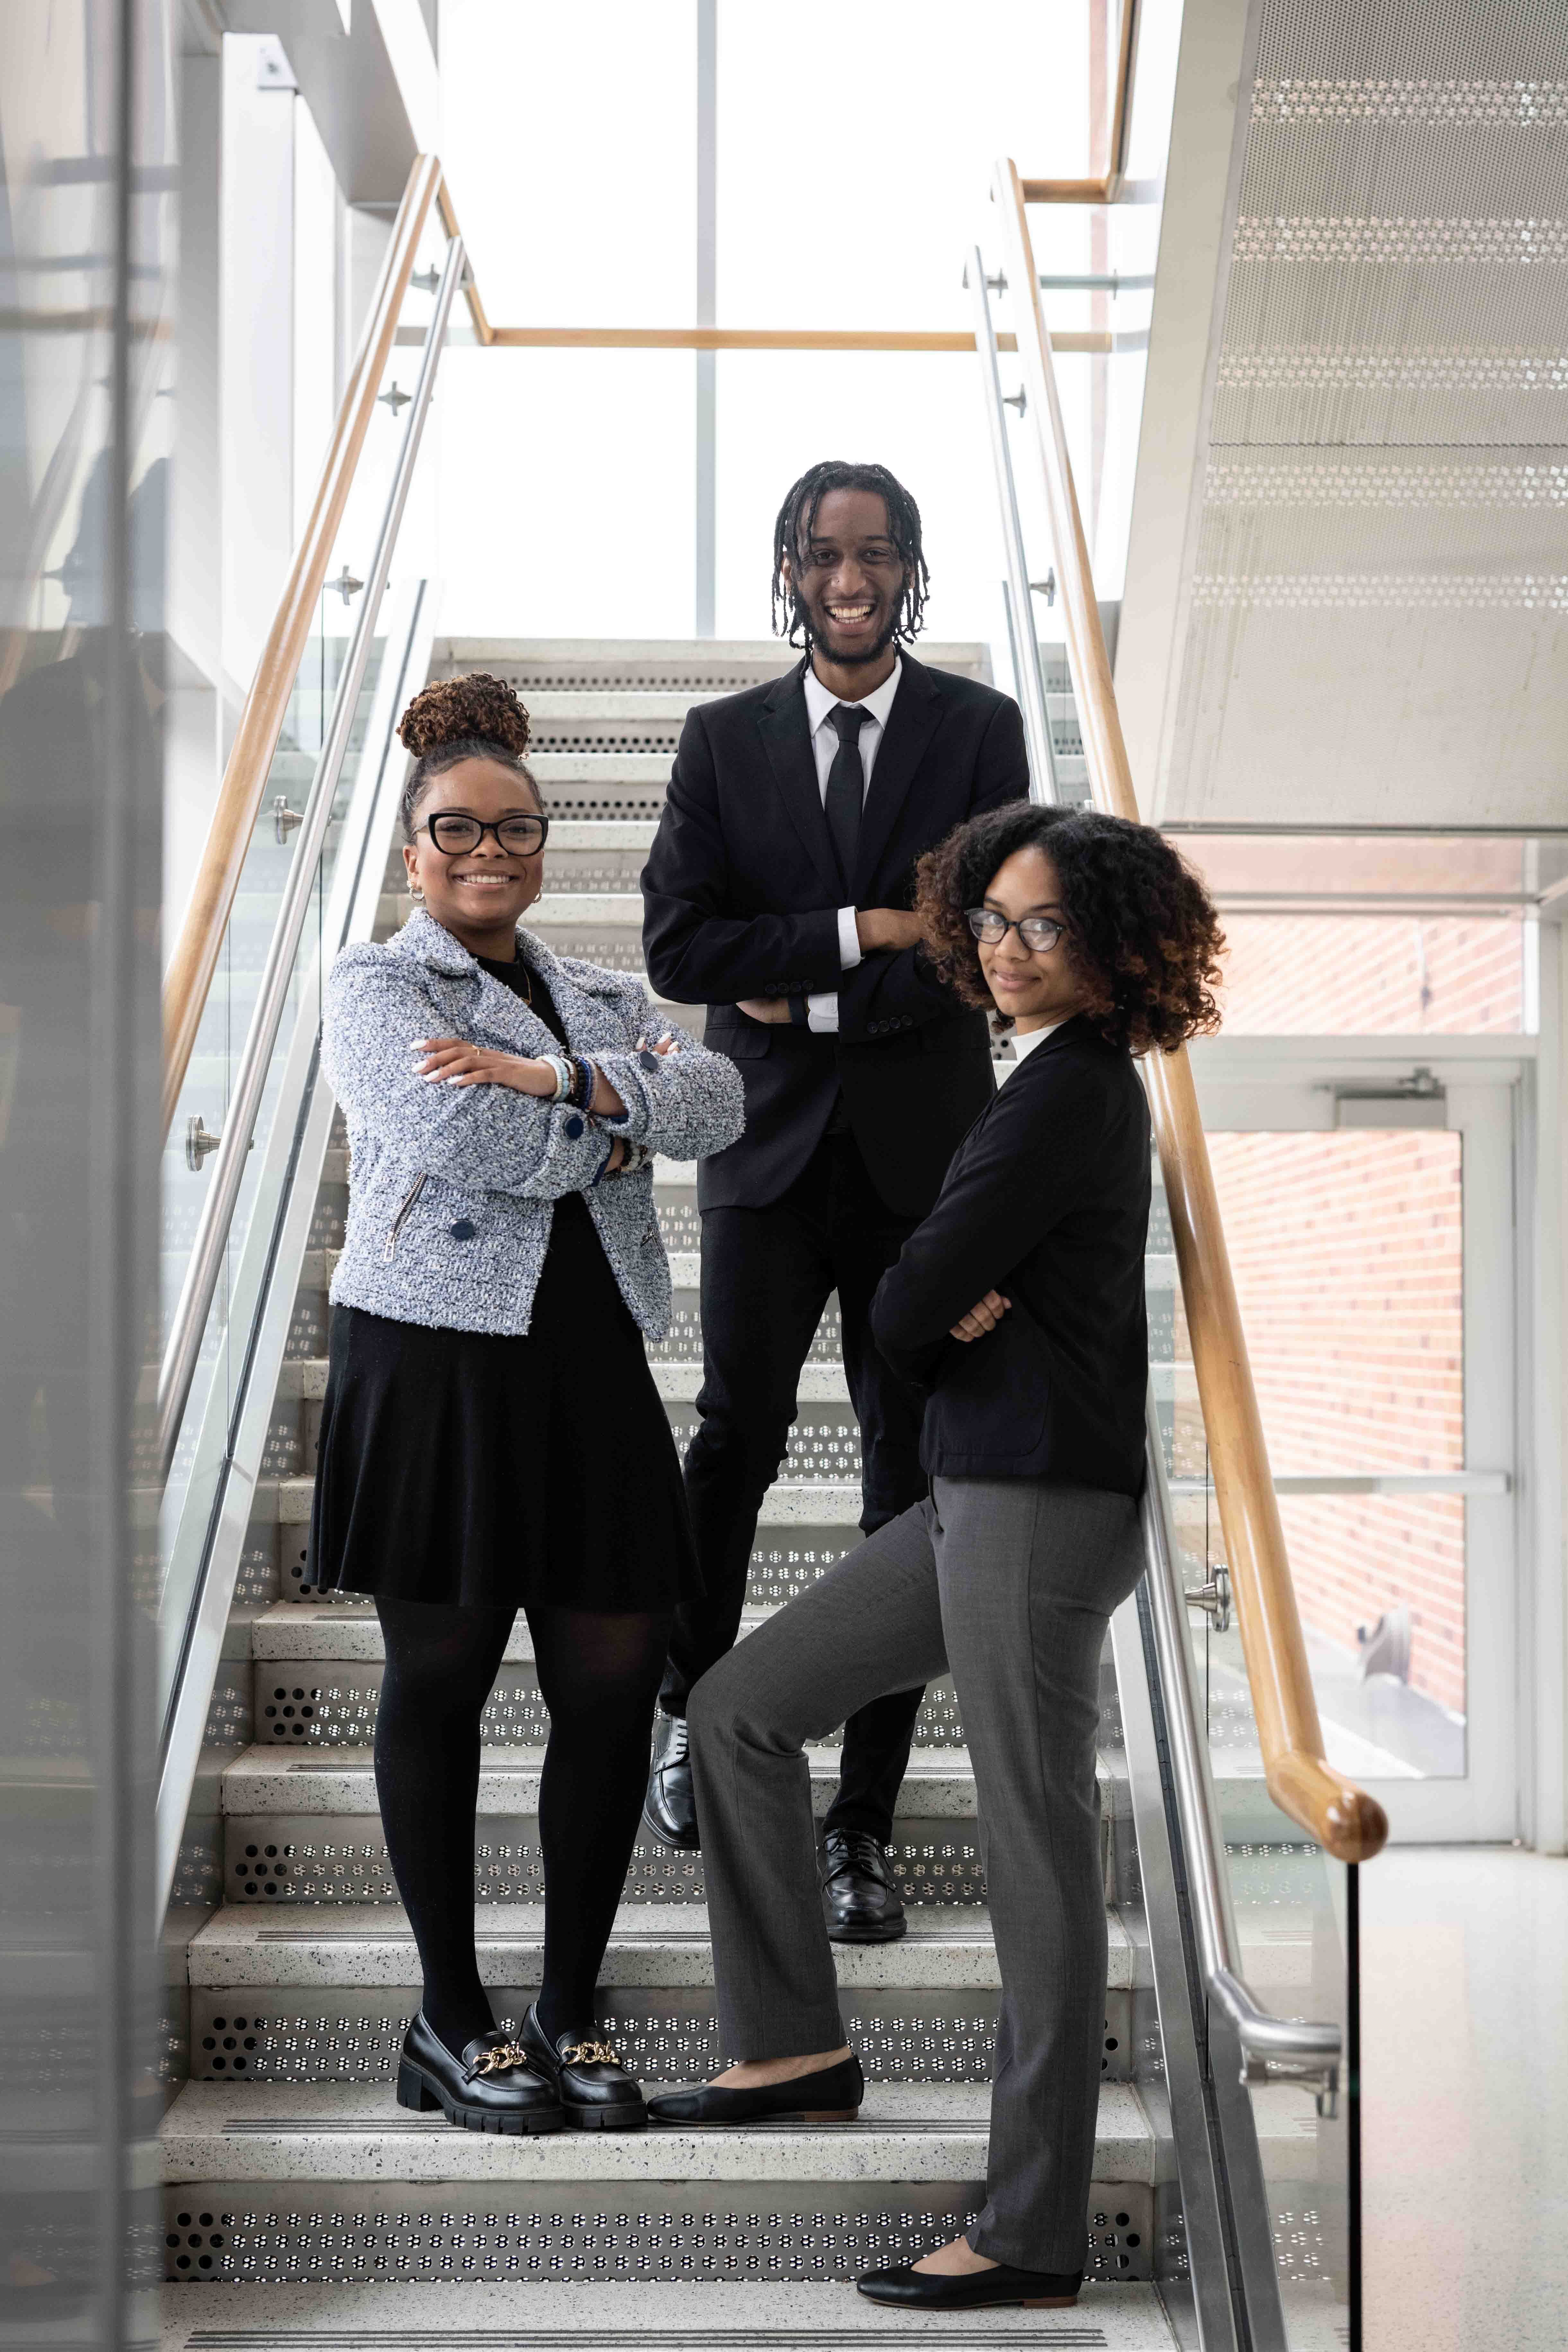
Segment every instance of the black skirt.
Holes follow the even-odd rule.
[[[308,1568],[314,1587],[481,1608],[556,1606],[605,1613],[660,1611],[701,1591],[676,1448],[637,1325],[625,1304],[582,1195],[559,1200],[526,1336],[478,1334],[405,1323],[347,1306],[333,1307]]]

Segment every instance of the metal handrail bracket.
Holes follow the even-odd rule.
[[[465,258],[461,242],[450,246],[375,551],[302,819],[250,1026],[241,1054],[206,1195],[161,1366],[158,1394],[160,1471],[167,1477],[221,1269],[254,1128],[290,987],[294,963],[315,884],[315,871],[330,821],[398,533],[416,466],[454,299],[461,283]]]

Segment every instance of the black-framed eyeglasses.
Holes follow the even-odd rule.
[[[965,919],[973,937],[985,944],[999,945],[1009,931],[1016,929],[1025,948],[1033,952],[1046,952],[1054,948],[1064,935],[1066,926],[1053,919],[1043,916],[1027,916],[1016,921],[1009,920],[998,910],[980,907],[967,910]]]
[[[550,820],[542,814],[521,814],[489,824],[464,813],[439,812],[415,830],[426,832],[434,847],[444,855],[456,855],[475,850],[487,834],[494,834],[500,849],[505,854],[524,856],[537,854],[545,845]]]

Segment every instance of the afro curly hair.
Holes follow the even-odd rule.
[[[523,761],[531,732],[529,713],[511,687],[488,672],[433,681],[413,698],[399,723],[396,734],[415,760],[401,796],[400,815],[405,840],[415,840],[414,819],[420,801],[437,777],[466,759],[481,758],[511,769],[524,777],[538,802],[538,784]]]
[[[963,824],[918,862],[915,908],[926,950],[942,977],[965,1003],[993,1009],[966,911],[980,905],[999,868],[1018,851],[1038,847],[1056,867],[1066,921],[1065,951],[1084,992],[1084,1012],[1107,1040],[1133,1053],[1173,1052],[1188,1037],[1217,1029],[1221,1017],[1213,993],[1225,941],[1215,908],[1198,877],[1157,829],[1095,811],[1014,802]]]

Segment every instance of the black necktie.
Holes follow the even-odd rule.
[[[826,715],[840,741],[827,778],[825,803],[826,815],[837,851],[847,895],[853,887],[865,788],[865,776],[858,738],[862,727],[871,715],[861,705],[839,703]]]

